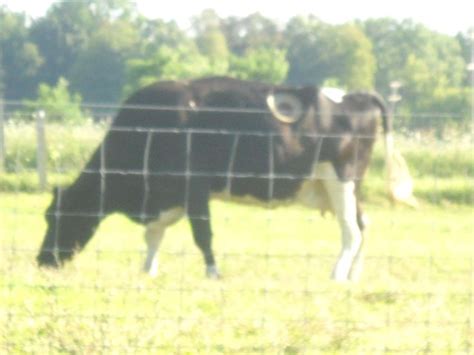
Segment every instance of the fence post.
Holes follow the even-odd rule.
[[[0,173],[4,172],[5,170],[6,150],[5,151],[6,144],[5,144],[4,123],[5,120],[4,115],[4,105],[3,94],[0,87]]]
[[[41,191],[46,190],[47,184],[47,150],[45,132],[45,113],[42,109],[34,114],[36,123],[37,141],[37,169],[39,181],[39,187]]]

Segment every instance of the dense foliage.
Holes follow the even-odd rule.
[[[78,102],[93,103],[117,103],[134,90],[157,79],[177,79],[216,74],[279,83],[325,85],[336,86],[346,89],[374,89],[388,96],[390,83],[396,80],[402,82],[399,112],[407,123],[426,123],[426,118],[417,116],[418,113],[437,113],[427,118],[430,124],[452,122],[465,123],[469,121],[472,90],[467,66],[471,59],[471,42],[468,31],[452,36],[438,33],[410,20],[397,21],[390,18],[373,19],[338,25],[329,25],[312,16],[291,18],[284,26],[258,13],[242,18],[233,17],[221,18],[213,10],[207,10],[192,19],[190,28],[183,30],[173,21],[144,18],[133,4],[125,0],[86,0],[78,2],[55,2],[44,17],[31,20],[25,15],[0,7],[0,89],[7,101],[44,100],[45,88],[56,88],[75,92],[69,96],[75,106]]]

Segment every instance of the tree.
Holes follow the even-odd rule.
[[[280,49],[284,49],[283,34],[276,23],[258,13],[255,13],[243,18],[231,17],[222,20],[220,24],[221,29],[226,38],[228,47],[233,54],[243,56],[250,50],[258,50],[259,48],[272,47]]]
[[[287,82],[291,84],[312,84],[321,85],[327,75],[328,68],[326,66],[324,54],[320,49],[320,34],[324,31],[326,31],[328,26],[313,16],[307,17],[294,17],[288,23],[285,30],[285,38],[288,44],[287,59],[289,63],[289,69]]]
[[[374,86],[376,68],[374,55],[372,51],[372,44],[359,27],[351,24],[336,26],[330,28],[322,39],[321,44],[324,49],[329,55],[325,57],[326,62],[325,65],[331,78],[336,80],[343,87],[349,90],[372,89]]]
[[[222,32],[218,29],[209,28],[203,33],[199,35],[196,39],[196,43],[201,53],[211,59],[216,59],[227,60],[229,53],[226,42],[226,39]]]
[[[139,45],[139,35],[135,28],[131,23],[122,20],[118,20],[112,23],[104,23],[91,38],[88,45],[82,50],[71,69],[71,86],[80,93],[86,102],[117,102],[121,99],[123,87],[126,82],[126,61],[136,55]]]
[[[375,71],[375,61],[370,41],[357,25],[349,25],[332,26],[322,22],[314,17],[296,17],[289,22],[285,31],[289,43],[287,56],[290,66],[287,81],[293,84],[309,84],[322,86],[326,81],[330,81],[348,89],[368,89],[373,87]]]
[[[208,59],[211,69],[212,74],[222,74],[226,72],[228,68],[229,52],[226,39],[221,29],[221,21],[215,11],[209,9],[202,12],[201,15],[193,19],[193,27],[196,34],[195,42],[200,53]]]
[[[183,30],[181,30],[175,21],[166,21],[159,19],[152,20],[139,16],[135,22],[139,32],[140,42],[141,47],[140,54],[144,56],[149,56],[154,54],[161,46],[176,47],[184,44],[189,45],[192,41]]]
[[[133,3],[126,0],[86,0],[82,1],[65,1],[55,2],[49,9],[46,16],[34,22],[31,27],[31,37],[45,60],[41,72],[40,81],[53,85],[61,75],[73,81],[70,77],[72,69],[77,60],[84,52],[97,45],[97,42],[91,43],[97,35],[97,31],[102,31],[106,28],[110,30],[109,34],[116,43],[118,37],[113,31],[118,29],[114,25],[117,21],[124,27],[128,26],[133,28],[133,21],[136,17],[136,8]]]
[[[278,84],[285,80],[288,70],[288,64],[285,51],[273,48],[260,48],[250,50],[243,56],[239,56],[233,55],[230,60],[229,69],[229,74],[235,77],[243,79],[257,80],[267,82]]]
[[[25,105],[26,111],[30,113],[22,117],[32,117],[33,113],[41,110],[45,112],[48,121],[53,121],[65,123],[75,123],[84,121],[85,117],[81,110],[81,104],[82,100],[79,94],[72,94],[69,92],[67,80],[61,77],[55,86],[50,86],[47,84],[41,84],[38,89],[37,95],[37,99],[32,101],[31,100],[25,101]]]
[[[473,55],[474,47],[474,25],[464,33],[458,33],[456,37],[457,40],[461,49],[462,56],[466,64],[467,65],[473,61],[474,53]],[[471,86],[471,76],[470,71],[465,71],[464,84],[466,86]]]
[[[81,2],[84,2],[90,10],[94,17],[98,19],[102,22],[112,22],[118,19],[130,21],[138,16],[137,8],[135,2],[127,0],[81,0]]]
[[[36,82],[36,77],[43,61],[35,44],[29,41],[27,23],[25,16],[8,12],[4,10],[0,9],[0,87],[3,86],[5,98],[11,100],[18,100],[25,97],[34,97]]]
[[[377,90],[387,95],[389,91],[389,85],[391,81],[396,80],[402,82],[401,92],[403,99],[398,108],[404,112],[404,122],[413,125],[427,125],[432,128],[442,126],[448,121],[447,116],[452,117],[453,120],[462,121],[467,107],[466,94],[462,87],[465,82],[465,72],[466,64],[463,58],[460,43],[456,38],[432,31],[422,25],[409,20],[398,21],[391,19],[372,19],[361,24],[373,44],[378,64],[376,79]]]
[[[139,88],[158,80],[187,79],[211,74],[213,72],[211,62],[199,52],[195,45],[183,45],[176,48],[165,46],[160,47],[153,55],[146,58],[135,58],[128,60],[126,64],[127,81],[123,95],[127,96]]]
[[[55,2],[48,11],[45,17],[39,19],[32,24],[30,31],[31,39],[37,46],[44,60],[40,73],[39,81],[54,85],[61,76],[69,77],[70,71],[75,60],[86,46],[90,37],[101,23],[94,15],[86,2],[80,2],[76,1],[72,2]]]
[[[425,88],[436,88],[442,86],[457,86],[461,83],[464,70],[464,66],[459,44],[455,39],[449,36],[434,32],[422,25],[409,20],[398,21],[388,18],[374,19],[362,23],[365,32],[372,42],[377,63],[376,87],[381,92],[388,93],[390,81],[399,80],[404,82],[404,89],[407,90],[411,84],[422,85],[412,80],[413,74],[419,78],[423,76],[425,81],[432,81],[423,84]],[[414,71],[416,69],[429,71],[426,74]],[[424,92],[416,92],[422,96]],[[419,97],[412,96],[418,101]]]
[[[450,123],[465,125],[466,124],[472,123],[471,110],[473,92],[474,88],[468,87],[462,87],[458,88],[448,88],[434,93],[434,99],[430,108],[435,112],[439,113],[439,115],[435,115],[433,118],[439,126],[445,126]]]

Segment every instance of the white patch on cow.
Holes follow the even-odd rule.
[[[333,210],[338,220],[341,230],[341,234],[342,246],[340,254],[333,271],[333,279],[340,281],[345,281],[355,276],[355,270],[356,270],[362,243],[362,234],[357,222],[357,212],[355,190],[355,185],[354,181],[342,182],[339,180],[332,164],[324,165],[325,172],[327,178],[323,180],[329,196]]]
[[[155,277],[158,272],[158,261],[157,252],[163,238],[166,227],[167,227],[175,223],[183,216],[184,212],[182,208],[174,208],[161,213],[158,219],[149,223],[146,227],[145,235],[145,239],[147,246],[147,254],[144,266],[144,271],[148,273],[150,276]]]
[[[325,87],[321,89],[321,92],[328,98],[332,101],[336,103],[342,103],[343,99],[343,98],[346,94],[347,93],[343,90],[338,88],[329,87]]]
[[[324,93],[320,92],[318,96],[318,112],[320,127],[321,130],[326,131],[330,129],[331,125],[334,102],[325,95]]]

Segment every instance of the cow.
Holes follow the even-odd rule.
[[[75,181],[67,188],[55,187],[53,200],[46,212],[47,230],[37,258],[40,266],[60,267],[86,246],[100,222],[109,214],[118,212],[145,226],[146,258],[143,269],[154,277],[157,273],[157,252],[166,228],[184,216],[188,218],[194,239],[204,258],[207,277],[220,278],[213,251],[209,202],[212,197],[246,202],[253,201],[269,206],[295,201],[333,212],[339,222],[342,238],[342,248],[332,273],[335,280],[349,280],[356,277],[358,262],[362,247],[365,221],[360,202],[360,185],[369,163],[380,117],[384,133],[388,160],[394,155],[390,115],[381,97],[375,93],[357,92],[346,94],[339,103],[331,100],[315,87],[295,87],[240,80],[226,77],[210,77],[187,81],[161,81],[139,90],[123,104],[102,141]]]

